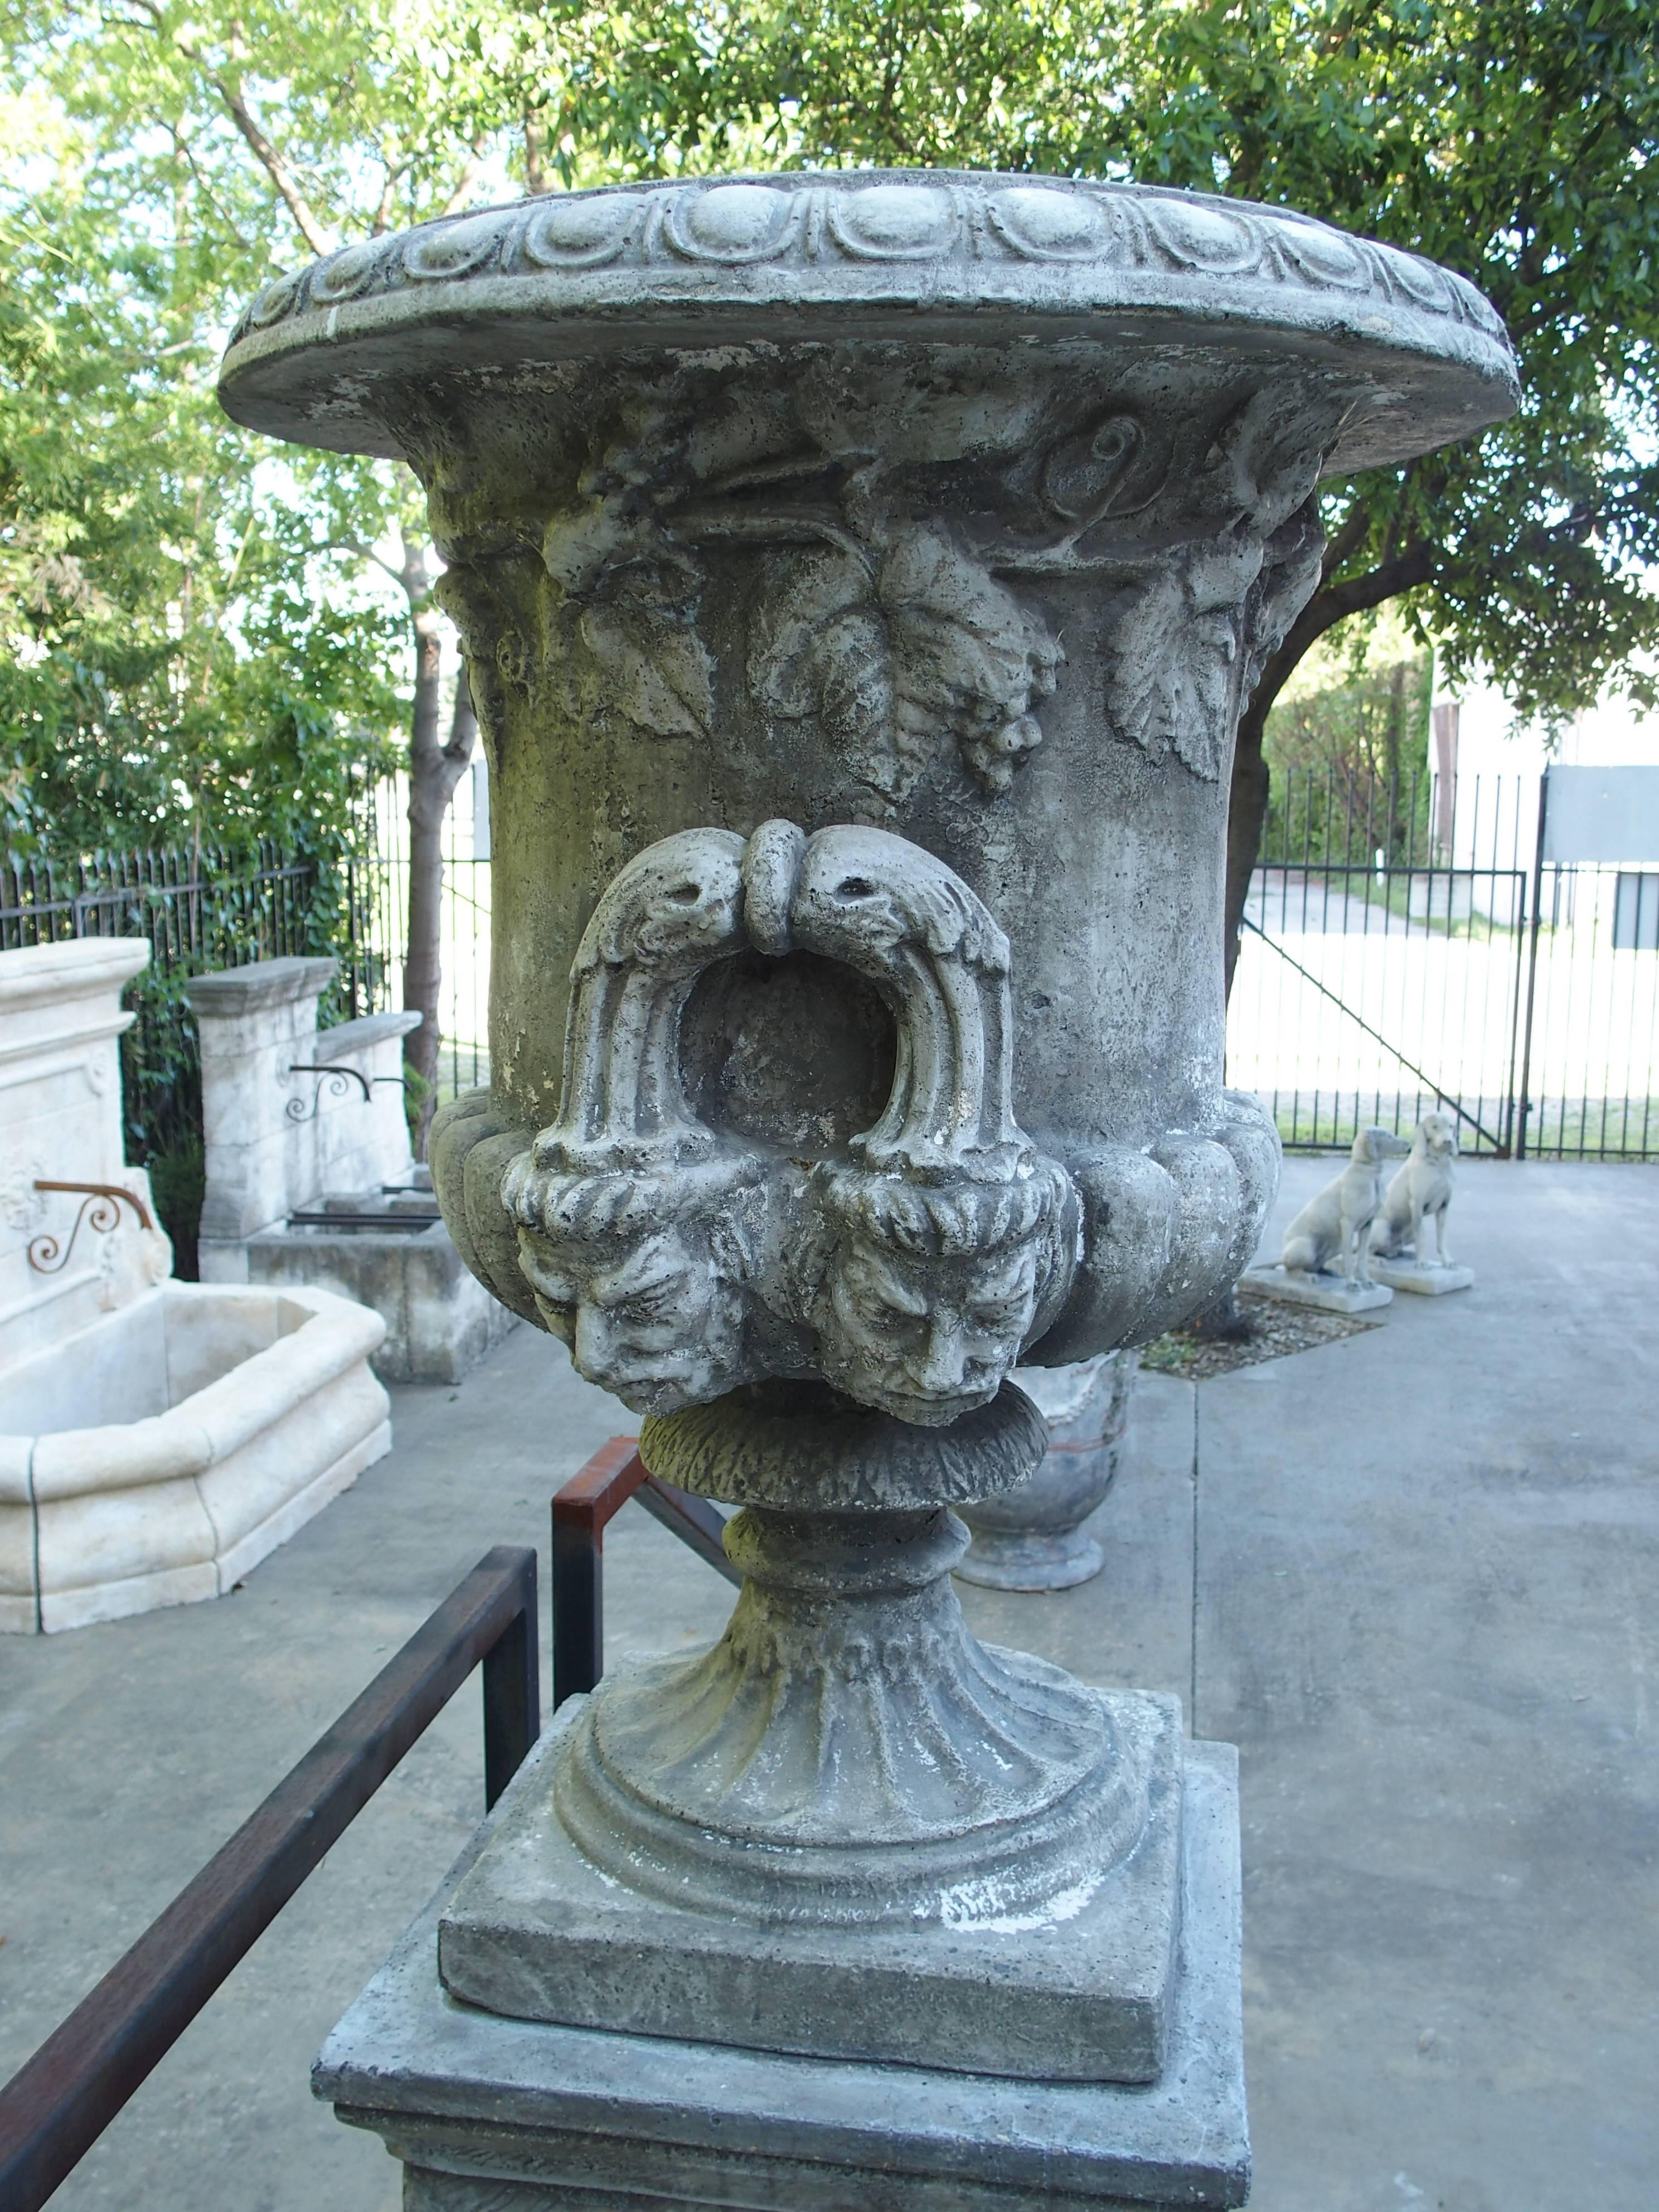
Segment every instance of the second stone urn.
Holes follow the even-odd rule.
[[[1107,1498],[1118,1474],[1139,1353],[1125,1349],[1056,1368],[1021,1368],[1014,1379],[1045,1419],[1048,1439],[1044,1458],[1030,1478],[1015,1491],[963,1505],[961,1516],[973,1534],[972,1547],[955,1571],[959,1580],[1012,1590],[1040,1591],[1069,1589],[1098,1576],[1106,1563],[1102,1544],[1086,1525]]]
[[[740,1505],[726,1541],[746,1580],[727,1632],[709,1653],[619,1671],[558,1725],[441,1909],[436,1966],[395,1966],[324,2063],[331,2093],[400,2149],[422,2207],[475,2206],[502,2180],[530,2207],[595,2204],[597,2186],[663,2203],[959,2203],[1027,2202],[1235,2203],[1244,2183],[1232,1806],[1223,1754],[1184,1745],[1173,1699],[1098,1689],[968,1636],[950,1580],[969,1540],[955,1510],[1014,1492],[1043,1457],[1047,1425],[1010,1376],[1142,1344],[1212,1300],[1251,1255],[1279,1170],[1270,1117],[1223,1083],[1222,895],[1231,752],[1241,705],[1322,574],[1319,478],[1400,462],[1513,409],[1514,361],[1492,310],[1457,276],[1284,211],[1154,189],[1011,177],[849,173],[646,185],[532,200],[352,246],[261,294],[234,336],[221,389],[233,416],[283,437],[406,459],[422,478],[489,761],[494,844],[490,1087],[438,1116],[431,1152],[444,1217],[474,1271],[641,1417],[647,1464],[690,1491]],[[611,2071],[618,2036],[648,2039],[724,2117],[677,2118]],[[569,2147],[606,2115],[602,2168]]]

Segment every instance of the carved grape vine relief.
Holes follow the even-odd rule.
[[[1042,623],[942,521],[906,519],[879,469],[815,453],[768,467],[765,482],[778,495],[757,501],[752,471],[699,481],[686,458],[690,426],[656,416],[647,443],[612,446],[581,480],[586,503],[554,519],[543,540],[543,562],[563,595],[565,618],[599,676],[598,708],[652,738],[707,738],[715,716],[714,655],[703,633],[710,549],[735,545],[768,553],[750,575],[745,675],[761,712],[784,722],[812,721],[854,777],[889,802],[902,799],[944,744],[954,742],[963,766],[986,793],[1006,792],[1018,764],[1042,739],[1033,709],[1055,690],[1062,653]]]
[[[765,599],[751,630],[750,678],[757,697],[784,720],[815,719],[856,775],[890,800],[902,798],[927,766],[943,732],[954,739],[964,766],[988,793],[1008,791],[1017,767],[1042,740],[1032,708],[1055,690],[1062,651],[1041,623],[939,526],[913,523],[896,527],[880,550],[856,548],[800,556],[780,589]]]
[[[716,726],[722,638],[742,686],[743,710],[775,725],[809,723],[852,776],[889,805],[901,804],[946,747],[986,795],[1005,794],[1042,738],[1037,711],[1058,689],[1066,654],[1038,599],[1045,582],[1084,578],[1112,602],[1103,645],[1105,720],[1111,734],[1214,780],[1249,683],[1316,579],[1319,534],[1309,497],[1340,411],[1302,404],[1292,437],[1280,397],[1263,390],[1239,405],[1198,469],[1175,469],[1170,423],[1118,404],[1060,431],[1035,453],[1012,453],[988,486],[958,461],[919,473],[860,450],[802,444],[780,453],[761,450],[717,472],[698,468],[696,410],[661,392],[580,477],[580,503],[555,514],[542,538],[541,562],[560,595],[558,664],[579,686],[572,713],[621,720],[649,738],[708,740]],[[715,588],[714,563],[750,553],[738,592]],[[1006,394],[986,393],[987,419],[1009,408]]]

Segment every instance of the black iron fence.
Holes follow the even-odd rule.
[[[1659,1158],[1659,873],[1611,863],[1552,858],[1546,835],[1550,779],[1516,775],[1413,780],[1395,792],[1346,792],[1336,775],[1299,772],[1281,778],[1261,860],[1252,882],[1228,1018],[1228,1080],[1268,1099],[1287,1146],[1310,1148],[1346,1144],[1366,1123],[1405,1132],[1436,1107],[1456,1116],[1465,1151],[1516,1157]]]
[[[55,861],[50,859],[0,860],[0,951],[73,938],[147,936],[153,941],[153,964],[198,972],[304,948],[316,871],[310,862],[295,862],[268,842],[241,853],[215,848],[148,849]]]
[[[1538,776],[1407,777],[1395,786],[1305,769],[1278,777],[1262,860],[1253,884],[1228,1022],[1229,1079],[1267,1097],[1292,1148],[1346,1144],[1358,1127],[1375,1121],[1405,1131],[1437,1105],[1456,1115],[1466,1150],[1502,1155],[1659,1158],[1659,871],[1550,859],[1540,839],[1547,785]],[[446,824],[440,1080],[446,1096],[487,1080],[491,848],[482,763],[459,785]],[[393,783],[377,793],[362,901],[380,1004],[390,1002],[406,916],[406,792]]]
[[[533,1550],[500,1546],[489,1553],[252,1814],[3,2088],[0,2088],[0,2202],[9,2212],[39,2212],[466,1679],[483,1667],[485,1807],[495,1802],[540,1733],[536,1559]]]
[[[479,759],[459,783],[442,830],[443,881],[439,1019],[441,1040],[437,1079],[441,1100],[489,1081],[487,1036],[490,915],[490,848],[483,763]],[[407,936],[409,899],[408,781],[399,775],[380,785],[364,805],[358,854],[351,864],[352,910],[362,935],[350,969],[357,1012],[376,1012],[401,1002],[401,963]]]
[[[127,1157],[149,1169],[163,1223],[173,1237],[181,1273],[193,1276],[195,1230],[201,1199],[201,1102],[198,1046],[184,988],[193,975],[288,955],[331,952],[343,939],[347,953],[331,1012],[350,1012],[354,998],[371,1001],[380,968],[347,871],[289,856],[271,843],[240,851],[206,847],[102,854],[66,860],[0,859],[0,951],[82,937],[143,937],[153,945],[150,963],[129,988],[127,999],[137,1018],[122,1040],[123,1100]]]
[[[1522,775],[1408,779],[1395,791],[1312,770],[1279,776],[1262,858],[1253,881],[1228,1018],[1228,1079],[1270,1100],[1285,1143],[1295,1149],[1343,1145],[1370,1121],[1404,1131],[1437,1105],[1456,1115],[1466,1151],[1509,1156],[1659,1158],[1659,867],[1555,858],[1544,836],[1549,780]],[[156,951],[133,997],[140,1017],[125,1045],[129,1154],[151,1167],[170,1229],[189,1212],[166,1188],[173,1159],[188,1158],[200,1121],[193,1041],[182,984],[200,970],[295,952],[336,952],[342,974],[324,1018],[376,1011],[398,1000],[408,906],[406,790],[390,782],[365,800],[356,854],[325,871],[264,846],[252,853],[157,852],[0,868],[0,950],[58,936],[147,934]],[[445,828],[440,1088],[446,1096],[489,1080],[489,838],[481,765],[460,783]]]

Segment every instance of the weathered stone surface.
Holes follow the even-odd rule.
[[[492,773],[492,1096],[456,1102],[434,1125],[434,1181],[459,1248],[505,1303],[566,1338],[578,1369],[644,1414],[647,1462],[745,1507],[727,1533],[746,1586],[713,1652],[613,1678],[560,1730],[444,1918],[443,1972],[473,2004],[556,2012],[612,2031],[700,2038],[715,2070],[689,2074],[676,2044],[677,2154],[640,2097],[608,2104],[601,2150],[550,2117],[517,2120],[504,2022],[480,2023],[488,2104],[387,2130],[437,2203],[446,2166],[531,2187],[530,2203],[836,2203],[910,2205],[1237,2201],[1244,2179],[1234,2080],[1168,2027],[1172,1936],[1188,1911],[1188,1986],[1232,1972],[1231,1883],[1181,1807],[1174,1715],[972,1642],[948,1578],[967,1537],[944,1504],[1008,1490],[1041,1458],[1042,1421],[1006,1377],[1145,1341],[1203,1306],[1253,1253],[1279,1166],[1270,1116],[1223,1084],[1222,851],[1231,748],[1242,702],[1320,577],[1319,478],[1406,458],[1511,411],[1515,366],[1492,310],[1445,272],[1285,213],[1159,191],[992,177],[866,174],[690,181],[538,200],[352,247],[262,294],[237,330],[221,384],[230,412],[279,435],[409,459],[424,483]],[[869,2106],[814,2149],[808,2093],[762,2154],[740,2082],[836,2080],[839,2061],[744,2056],[756,2041],[908,2062],[866,2075]],[[1067,2074],[1137,2079],[1145,2104],[1086,2106],[1152,2151],[1072,2157],[1031,2115]],[[927,2063],[1022,2079],[977,2077],[961,2136]]]
[[[187,989],[198,1030],[202,1064],[205,1182],[198,1249],[204,1280],[247,1281],[246,1242],[258,1231],[279,1229],[293,1209],[306,1206],[329,1188],[377,1191],[383,1182],[407,1180],[413,1166],[401,1085],[401,1037],[419,1023],[419,1015],[393,1012],[319,1030],[317,1005],[337,964],[331,959],[291,957],[192,979]],[[344,1071],[329,1075],[295,1072],[321,1065]]]
[[[950,877],[1005,935],[1014,1029],[1013,1121],[1081,1200],[1085,1246],[1058,1310],[1028,1325],[1029,1356],[1064,1363],[1181,1321],[1249,1256],[1277,1166],[1273,1136],[1258,1107],[1221,1090],[1220,843],[1233,724],[1251,675],[1315,583],[1320,549],[1310,494],[1322,472],[1404,456],[1509,411],[1514,368],[1492,312],[1455,278],[1288,214],[1152,190],[936,175],[684,184],[528,203],[355,248],[261,295],[228,356],[222,391],[239,419],[313,442],[406,454],[426,481],[492,766],[495,912],[491,1134],[523,1133],[468,1175],[453,1230],[517,1311],[571,1317],[592,1206],[555,1158],[514,1181],[523,1261],[488,1219],[506,1167],[579,1109],[599,984],[582,935],[647,851],[690,834],[727,845],[716,981],[676,981],[658,1021],[679,1029],[678,1083],[720,1143],[673,1183],[677,1205],[645,1267],[654,1292],[701,1269],[721,1284],[666,1386],[708,1400],[752,1372],[817,1370],[859,1397],[900,1408],[893,1378],[839,1336],[833,1297],[772,1322],[755,1147],[830,1194],[906,1018],[886,979],[817,945],[778,903],[792,822],[819,835],[897,836]],[[649,1411],[657,1386],[595,1328],[593,1373]],[[779,1012],[811,1003],[823,1052],[778,1051]],[[735,1248],[714,1254],[706,1224],[725,1212]],[[907,1417],[949,1419],[949,1389]]]
[[[314,1285],[374,1309],[386,1324],[386,1335],[371,1358],[374,1371],[384,1382],[456,1382],[462,1379],[516,1324],[516,1316],[501,1305],[465,1264],[441,1221],[421,1231],[356,1229],[331,1233],[325,1228],[271,1231],[255,1235],[246,1243],[248,1282],[280,1286]],[[370,1202],[394,1213],[397,1205],[377,1195]]]
[[[1047,1428],[1026,1394],[1006,1383],[994,1400],[943,1428],[908,1424],[811,1383],[775,1385],[644,1423],[641,1449],[651,1470],[693,1493],[730,1503],[830,1512],[952,1504],[1005,1492],[1028,1480],[1046,1450]]]
[[[433,1212],[435,1202],[426,1192],[404,1188],[416,1179],[404,1103],[402,1041],[422,1017],[392,1010],[318,1029],[318,1000],[336,972],[332,959],[286,958],[193,979],[188,988],[202,1041],[206,1182],[198,1252],[204,1280],[289,1287],[313,1285],[371,1307],[386,1324],[372,1364],[382,1381],[459,1381],[515,1322],[459,1253],[441,1223],[417,1233],[389,1218],[382,1231],[368,1218]],[[355,1218],[338,1228],[290,1223],[292,1214],[337,1211]]]
[[[171,1270],[171,1249],[161,1233],[142,1226],[138,1205],[155,1218],[146,1175],[125,1164],[123,1146],[118,1039],[135,1018],[119,1005],[122,990],[149,961],[148,939],[86,938],[19,947],[0,953],[0,1100],[3,1100],[4,1134],[0,1145],[0,1370],[42,1353],[143,1295]],[[136,1204],[113,1202],[79,1226],[86,1193],[40,1191],[42,1180],[109,1184],[131,1194]],[[43,1273],[36,1261],[62,1255],[62,1265]]]
[[[1170,1705],[1133,1693],[1084,1693],[1110,1777],[1107,1799],[1086,1837],[1066,1837],[1076,1881],[1046,1899],[1030,1861],[1054,1856],[1054,1814],[1022,1823],[1006,1815],[997,1854],[944,1825],[936,1746],[926,1741],[889,1783],[856,1771],[867,1749],[847,1725],[836,1838],[779,1849],[755,1838],[775,1832],[775,1796],[757,1760],[735,1781],[719,1753],[656,1779],[660,1801],[692,1791],[727,1802],[686,1850],[683,1803],[647,1823],[604,1771],[605,1712],[571,1711],[544,1752],[542,1785],[497,1833],[445,1911],[440,1934],[440,1972],[451,1994],[491,2013],[675,2039],[1048,2080],[1153,2081],[1164,2063],[1178,1909],[1176,1878],[1182,1809],[1180,1715]],[[986,1651],[987,1671],[1024,1690],[1030,1709],[1060,1704],[1067,1678],[1019,1654]],[[672,1663],[625,1677],[638,1718],[653,1698],[672,1699]],[[996,1790],[987,1773],[972,1791],[982,1818]],[[738,1900],[766,1893],[772,1917],[757,1917]],[[1012,1756],[1025,1781],[1034,1753],[1024,1744]],[[743,1864],[744,1856],[773,1858],[765,1870]],[[831,1826],[817,1807],[818,1836]]]
[[[543,1790],[471,1876],[444,1923],[445,1980],[469,2002],[601,2026],[1040,2075],[1152,2079],[1160,2060],[1176,1899],[1177,1718],[1153,1700],[1100,1694],[1023,1655],[981,1648],[967,1632],[951,1579],[969,1534],[947,1510],[903,1499],[904,1483],[952,1441],[967,1465],[1006,1453],[994,1428],[985,1454],[947,1431],[914,1428],[863,1411],[757,1410],[741,1399],[647,1424],[641,1445],[649,1464],[720,1493],[762,1497],[727,1525],[726,1545],[744,1582],[727,1632],[711,1651],[611,1676],[547,1753]],[[1045,1430],[1030,1403],[1011,1389],[959,1428],[1014,1419],[1027,1471],[1042,1454]],[[690,1428],[729,1447],[728,1468],[659,1450]],[[867,1467],[901,1494],[896,1504],[856,1494],[849,1474]],[[855,1498],[864,1510],[825,1510],[825,1498]]]
[[[1346,1315],[1360,1314],[1386,1306],[1392,1302],[1393,1290],[1375,1280],[1361,1282],[1331,1273],[1276,1267],[1250,1268],[1241,1279],[1243,1285],[1260,1294],[1292,1304],[1297,1304]]]
[[[1180,1910],[1165,2069],[1152,2086],[1052,2081],[782,2055],[500,2017],[450,2000],[434,1972],[434,1927],[447,1899],[441,1893],[329,2039],[313,2082],[349,2122],[375,2129],[408,2166],[408,2200],[431,2212],[587,2212],[616,2203],[825,2212],[877,2204],[896,2212],[1129,2212],[1129,2206],[1232,2207],[1243,2203],[1249,2182],[1240,2008],[1236,1755],[1224,1746],[1184,1746]],[[542,1790],[539,1776],[525,1773],[451,1876],[453,1884]]]
[[[124,1164],[118,1037],[134,1018],[118,1006],[120,989],[149,959],[148,941],[90,938],[0,952],[0,1088],[6,1095],[9,1151],[0,1163],[0,1632],[55,1632],[222,1594],[389,1447],[386,1396],[366,1364],[386,1332],[376,1315],[327,1296],[294,1296],[170,1280],[171,1245],[155,1226],[147,1174]],[[278,995],[303,988],[319,963],[283,963]]]
[[[1395,1261],[1372,1256],[1371,1273],[1376,1282],[1394,1290],[1420,1296],[1437,1297],[1472,1287],[1476,1279],[1473,1267],[1453,1262],[1420,1264],[1410,1260]]]
[[[247,963],[242,967],[190,978],[184,993],[193,1011],[212,1021],[230,1022],[268,1016],[276,1006],[314,1002],[337,972],[337,962],[331,956],[291,956]]]
[[[770,821],[746,841],[714,830],[684,831],[647,848],[608,884],[577,950],[560,1115],[508,1169],[500,1197],[519,1227],[520,1261],[544,1324],[570,1344],[578,1368],[644,1414],[672,1414],[771,1376],[819,1376],[862,1403],[919,1425],[946,1425],[993,1400],[1024,1343],[1043,1334],[1069,1291],[1083,1228],[1078,1195],[1062,1166],[1030,1143],[1012,1113],[1012,1023],[1006,938],[968,886],[921,848],[880,830],[836,825],[808,839],[792,823]],[[691,1109],[682,1073],[684,1006],[702,975],[746,948],[778,958],[798,950],[872,979],[896,1017],[894,1077],[884,1111],[837,1152],[805,1162],[757,1139],[712,1128]]]
[[[9,1433],[0,1436],[0,1505],[27,1541],[0,1542],[0,1595],[17,1600],[0,1625],[50,1632],[222,1594],[390,1448],[387,1396],[367,1364],[384,1331],[378,1315],[316,1291],[289,1294],[167,1282],[0,1376],[0,1402]],[[5,1574],[8,1552],[29,1558],[27,1587]]]

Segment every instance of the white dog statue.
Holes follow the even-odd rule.
[[[1370,1253],[1372,1225],[1382,1205],[1383,1164],[1388,1158],[1405,1157],[1411,1149],[1404,1140],[1379,1127],[1360,1129],[1352,1144],[1349,1165],[1295,1217],[1286,1233],[1279,1263],[1286,1271],[1308,1274],[1333,1273],[1361,1285],[1370,1285]]]
[[[1459,1152],[1455,1121],[1452,1115],[1437,1110],[1425,1116],[1416,1128],[1407,1162],[1394,1176],[1370,1235],[1371,1249],[1382,1259],[1413,1259],[1418,1267],[1426,1266],[1426,1224],[1431,1215],[1435,1223],[1437,1262],[1442,1267],[1453,1265],[1447,1241],[1447,1216],[1453,1191],[1453,1164]]]

